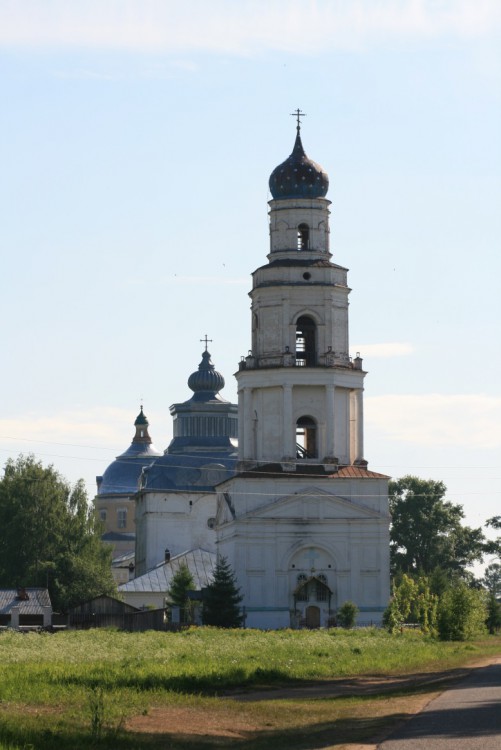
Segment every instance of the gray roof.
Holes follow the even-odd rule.
[[[5,615],[11,613],[13,607],[19,607],[19,613],[22,615],[35,615],[43,613],[43,607],[52,607],[48,591],[46,588],[25,588],[23,589],[0,589],[0,614]],[[24,594],[28,597],[26,600]]]
[[[172,557],[170,561],[162,563],[144,574],[118,587],[119,592],[136,592],[140,593],[167,592],[174,575],[179,569],[182,563],[186,564],[192,575],[197,590],[206,587],[212,580],[216,562],[216,554],[200,548],[196,548]]]
[[[135,551],[130,551],[132,552],[127,552],[117,556],[112,559],[112,567],[119,567],[123,565],[134,561],[135,555]]]

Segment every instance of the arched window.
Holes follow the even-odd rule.
[[[315,420],[307,415],[298,419],[296,425],[296,454],[298,459],[317,458],[317,426]]]
[[[299,574],[297,577],[297,586],[296,590],[297,592],[296,597],[296,601],[308,601],[308,594],[306,582],[308,577],[304,574]]]
[[[297,247],[298,251],[303,251],[309,249],[309,226],[304,223],[300,223],[297,229]]]
[[[313,319],[308,316],[302,316],[297,320],[296,327],[296,362],[297,366],[314,366],[316,363],[316,325]]]
[[[316,578],[316,592],[316,601],[328,601],[328,593],[327,579],[325,575],[319,574]]]

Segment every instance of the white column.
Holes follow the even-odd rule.
[[[45,606],[42,608],[43,612],[43,626],[46,627],[50,627],[52,624],[52,607],[48,606]]]
[[[326,386],[326,392],[325,396],[326,400],[326,409],[325,413],[326,417],[326,434],[325,457],[331,458],[335,457],[334,434],[335,404],[335,387],[332,383]]]
[[[244,399],[243,432],[244,439],[243,442],[243,459],[252,459],[256,457],[251,454],[254,452],[253,437],[253,426],[252,395],[252,389],[246,386],[243,390]]]
[[[282,385],[283,398],[282,419],[282,456],[285,458],[290,459],[295,456],[295,426],[293,425],[292,406],[292,385]]]
[[[245,437],[244,433],[245,411],[245,403],[244,405],[245,393],[243,388],[238,390],[238,448],[239,458],[243,459],[245,455],[244,450],[244,439]]]
[[[351,454],[350,459],[352,463],[363,458],[363,453],[364,449],[363,444],[363,389],[357,389],[350,392],[350,408],[351,412],[350,419],[350,440]]]
[[[362,459],[364,458],[364,435],[363,412],[363,389],[358,389],[356,392],[357,416],[356,426],[357,434],[357,458]]]
[[[19,627],[20,615],[20,607],[18,606],[14,606],[11,608],[10,615],[11,613],[10,627],[13,628],[18,629]]]

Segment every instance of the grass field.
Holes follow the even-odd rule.
[[[251,630],[220,631],[206,627],[177,633],[152,632],[136,634],[106,630],[70,631],[56,634],[4,632],[0,634],[0,750],[59,750],[98,747],[120,750],[151,748],[208,748],[230,746],[243,748],[327,747],[324,735],[345,741],[374,735],[388,714],[388,700],[398,701],[399,710],[390,710],[392,716],[402,712],[410,696],[400,690],[397,695],[301,699],[275,698],[239,701],[229,697],[233,691],[250,690],[361,675],[386,676],[450,669],[487,655],[501,654],[501,639],[493,637],[472,643],[441,643],[411,631],[394,637],[376,629],[262,632]]]

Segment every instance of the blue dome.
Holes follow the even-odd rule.
[[[146,490],[167,491],[171,490],[184,491],[212,492],[217,484],[235,475],[238,456],[237,447],[228,440],[220,440],[221,445],[213,445],[211,449],[204,451],[199,454],[173,453],[166,453],[146,468],[142,475],[141,482],[141,489]]]
[[[303,149],[298,126],[295,144],[291,155],[281,164],[275,168],[268,182],[273,199],[316,198],[323,198],[327,193],[329,185],[329,177],[322,167],[307,157]]]
[[[202,360],[197,371],[191,374],[188,380],[188,386],[195,394],[194,398],[215,398],[217,393],[224,388],[225,382],[224,378],[221,373],[215,370],[215,366],[211,363],[210,354],[207,350],[202,353]]]
[[[131,495],[137,491],[139,478],[144,467],[149,465],[158,457],[163,454],[154,448],[148,430],[149,424],[141,406],[140,412],[134,423],[136,432],[131,444],[127,450],[118,456],[107,468],[102,476],[96,478],[98,487],[97,495]]]

